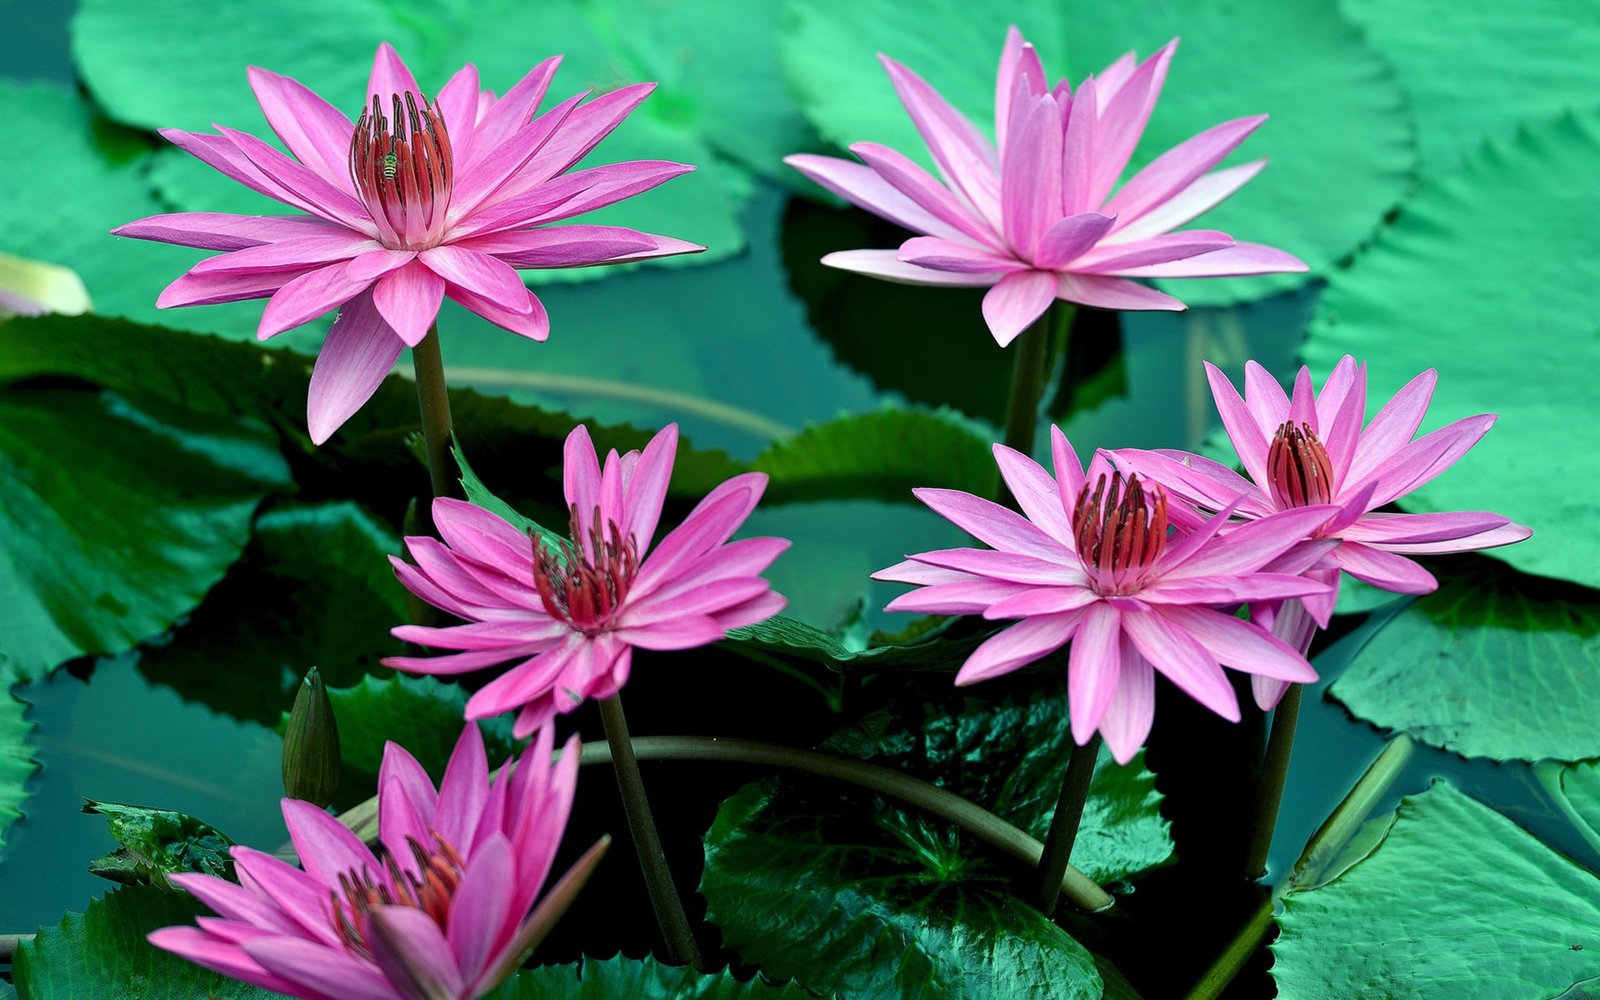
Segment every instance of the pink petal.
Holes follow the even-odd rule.
[[[1284,573],[1253,572],[1225,579],[1186,578],[1180,579],[1164,579],[1145,587],[1139,594],[1140,599],[1154,606],[1233,605],[1243,602],[1276,601],[1322,593],[1328,589],[1325,585],[1303,577]]]
[[[1358,579],[1394,593],[1427,594],[1437,589],[1438,583],[1431,573],[1409,558],[1355,542],[1345,542],[1334,553],[1341,568]]]
[[[527,177],[535,184],[565,171],[582,159],[619,125],[655,89],[656,84],[652,82],[627,85],[602,95],[574,110],[558,132],[524,168]]]
[[[912,493],[926,505],[982,542],[995,549],[1060,559],[1068,558],[1073,550],[1012,510],[987,500],[954,490],[917,488]]]
[[[469,162],[475,148],[474,135],[477,123],[477,107],[479,99],[479,77],[476,67],[469,63],[456,72],[436,95],[435,106],[444,121],[455,161],[461,164]]]
[[[292,938],[278,937],[253,940],[244,944],[245,953],[270,972],[295,985],[290,994],[337,997],[341,1000],[397,1000],[397,991],[379,971],[341,948],[331,948]]]
[[[927,585],[893,599],[885,608],[886,611],[957,615],[982,613],[991,606],[1006,599],[1035,592],[1035,585],[985,579],[967,579],[956,582]]]
[[[783,158],[785,162],[828,191],[872,213],[913,231],[959,241],[963,238],[960,230],[940,220],[886,181],[875,171],[865,165],[837,158],[806,154],[796,154]]]
[[[488,765],[482,732],[477,725],[470,723],[464,726],[452,753],[439,787],[436,823],[440,834],[453,845],[467,845],[474,842],[478,822],[488,802]]]
[[[1278,637],[1251,623],[1243,621],[1227,613],[1204,608],[1162,607],[1155,612],[1173,628],[1192,638],[1223,664],[1238,670],[1287,682],[1308,683],[1317,681],[1317,674],[1302,654]]]
[[[969,656],[958,673],[955,682],[958,686],[965,686],[1010,672],[1053,652],[1066,643],[1082,618],[1082,613],[1068,612],[1063,614],[1043,616],[1024,620],[990,637]]]
[[[516,271],[508,265],[493,257],[451,245],[442,245],[422,252],[417,258],[441,278],[460,289],[498,304],[510,311],[526,307],[527,301],[526,289]]]
[[[1269,428],[1263,428],[1253,410],[1240,395],[1224,374],[1212,364],[1205,362],[1206,374],[1216,406],[1228,436],[1249,476],[1258,484],[1270,483],[1266,465],[1270,436],[1276,429],[1276,422]],[[1284,408],[1286,413],[1288,403],[1285,399]]]
[[[1153,671],[1150,665],[1138,652],[1129,638],[1124,634],[1119,645],[1121,663],[1114,692],[1099,723],[1100,731],[1108,748],[1119,764],[1126,764],[1136,754],[1148,736],[1152,724],[1155,704]]]
[[[1057,276],[1059,280],[1056,295],[1063,300],[1113,310],[1143,310],[1182,311],[1187,308],[1180,300],[1127,279],[1099,275],[1062,273]]]
[[[370,914],[367,938],[370,943],[373,959],[386,978],[402,996],[419,1000],[449,1000],[463,995],[466,983],[449,943],[432,917],[423,911],[403,906],[376,906]]]
[[[298,924],[300,933],[333,945],[339,941],[333,929],[332,914],[327,887],[305,872],[276,857],[241,845],[229,850],[238,871],[243,873],[240,881],[249,880],[285,914]]]
[[[203,212],[184,212],[152,216],[119,226],[109,231],[114,235],[212,250],[229,251],[310,237],[336,235],[351,232],[343,227],[322,219],[299,216],[275,217]]]
[[[592,529],[593,511],[600,505],[601,485],[601,472],[596,450],[586,426],[578,423],[569,433],[563,445],[563,482],[564,496],[576,520],[574,531],[576,537],[586,537]]]
[[[414,347],[420,344],[436,320],[445,290],[445,280],[418,260],[412,260],[400,268],[380,278],[373,287],[373,303],[379,313],[407,347]]]
[[[909,238],[899,249],[898,258],[905,263],[935,270],[974,274],[1007,273],[1025,269],[1025,265],[1015,259],[964,243],[931,236]]]
[[[209,275],[184,274],[167,286],[158,296],[156,306],[163,309],[194,305],[209,305],[271,296],[287,283],[310,272],[306,269],[262,273]]]
[[[454,244],[462,249],[489,254],[518,269],[550,269],[621,263],[669,255],[702,252],[705,248],[699,245],[621,227],[590,225],[567,225],[555,227],[503,232],[461,240]]]
[[[236,883],[222,878],[194,873],[178,873],[171,876],[172,882],[225,918],[253,925],[269,931],[293,934],[299,932],[295,921],[282,911],[271,899],[251,891]]]
[[[1041,62],[1033,46],[1027,43],[1019,30],[1014,26],[1009,26],[997,73],[995,117],[997,145],[1003,149],[1018,76],[1025,78],[1025,92],[1034,95],[1042,94],[1047,89]]]
[[[668,423],[648,442],[626,486],[627,496],[622,522],[619,526],[622,533],[635,539],[641,552],[647,551],[653,539],[672,474],[679,436],[677,423]]]
[[[1265,168],[1267,160],[1261,159],[1252,162],[1207,173],[1195,180],[1183,189],[1136,218],[1119,217],[1119,225],[1114,228],[1112,238],[1118,242],[1148,238],[1177,228],[1191,221],[1225,200]]]
[[[933,270],[900,261],[896,250],[863,250],[834,251],[822,257],[820,262],[825,265],[900,283],[929,285],[987,286],[995,284],[1003,276],[999,272],[982,274]]]
[[[1103,202],[1126,166],[1143,133],[1164,85],[1169,65],[1178,43],[1176,38],[1149,57],[1132,72],[1126,82],[1109,92],[1099,123],[1096,154],[1093,160],[1093,174],[1088,200],[1089,205]]]
[[[1061,169],[1063,122],[1061,110],[1053,97],[1048,95],[1029,100],[1020,114],[1013,112],[1007,144],[1001,152],[1001,213],[1004,235],[1009,245],[1024,259],[1033,259],[1039,239],[1050,225],[1064,214]]]
[[[518,299],[514,299],[515,307],[503,306],[498,302],[454,285],[447,285],[446,295],[464,307],[503,329],[537,342],[548,339],[550,327],[548,315],[538,297],[530,290],[523,288]]]
[[[349,153],[354,127],[350,119],[319,96],[294,80],[257,67],[249,67],[248,74],[250,84],[270,125],[292,154],[329,183],[353,196],[354,189],[349,166]]]
[[[469,982],[476,979],[516,932],[521,915],[511,911],[510,905],[519,880],[510,842],[504,835],[496,833],[474,851],[466,873],[453,898],[446,930],[448,942],[457,964]]]
[[[435,675],[449,675],[470,672],[522,657],[539,657],[555,645],[550,639],[542,639],[517,645],[509,645],[442,656],[424,657],[386,657],[381,661],[383,665],[408,672]],[[562,638],[571,634],[569,629],[564,631]]]
[[[762,473],[745,473],[721,484],[705,497],[680,524],[666,535],[658,546],[644,558],[631,595],[640,600],[670,582],[698,557],[726,541],[748,516],[758,502],[768,479]]]
[[[693,170],[693,166],[669,161],[630,161],[574,171],[514,196],[507,196],[465,218],[451,232],[457,242],[467,237],[562,220],[591,210],[597,209],[651,189]]]
[[[458,147],[455,154],[465,173],[493,151],[505,145],[520,131],[530,126],[531,120],[548,92],[548,88],[562,61],[563,56],[555,55],[545,59],[532,68],[523,78],[490,106],[480,119],[475,119],[471,131],[471,146],[464,152]],[[466,100],[469,92],[475,106],[477,82],[475,74],[471,87],[461,87],[462,118],[466,118]],[[440,103],[444,103],[445,95],[441,90]]]
[[[1165,580],[1187,580],[1222,577],[1255,571],[1305,538],[1312,537],[1337,509],[1325,505],[1319,505],[1280,512],[1230,528],[1226,535],[1214,539],[1191,554],[1181,554],[1170,548],[1158,563]],[[1218,514],[1212,522],[1224,515]]]
[[[310,382],[308,397],[308,428],[313,444],[322,444],[372,396],[393,367],[404,344],[378,313],[370,294],[361,294],[348,302],[340,311],[317,357]]]
[[[976,212],[913,161],[891,148],[870,142],[857,142],[849,148],[886,182],[924,210],[967,238],[1004,253],[1006,248],[985,218]]]
[[[1040,237],[1034,256],[1034,262],[1037,267],[1047,269],[1058,269],[1079,261],[1094,250],[1095,246],[1107,233],[1114,222],[1113,218],[1094,212],[1086,212],[1059,219],[1048,227]]]
[[[1029,521],[1056,541],[1069,548],[1073,547],[1073,532],[1069,515],[1063,504],[1059,484],[1037,463],[1027,456],[1002,444],[994,444],[993,452],[1003,480]]]
[[[158,132],[166,140],[232,179],[259,193],[299,209],[319,216],[323,215],[308,200],[271,179],[244,154],[236,144],[223,136],[188,132],[175,129],[163,129]],[[331,219],[342,228],[348,228],[341,219]]]
[[[1143,276],[1143,270],[1150,265],[1157,265],[1218,251],[1234,246],[1234,240],[1225,233],[1205,230],[1191,230],[1164,234],[1147,239],[1097,246],[1074,262],[1073,270],[1078,273],[1098,273]]]
[[[674,650],[694,648],[725,639],[724,629],[714,618],[703,614],[686,613],[678,616],[663,617],[647,624],[634,626],[627,615],[612,632],[617,640],[639,648],[657,650]]]
[[[370,294],[363,294],[371,282],[349,278],[345,262],[341,261],[304,274],[287,282],[273,294],[263,311],[257,334],[259,339],[264,340],[317,318],[358,296],[370,302]]]
[[[1345,482],[1358,482],[1387,461],[1410,441],[1425,416],[1437,379],[1437,370],[1429,369],[1416,376],[1388,401],[1360,435],[1355,454],[1345,478]]]
[[[528,536],[497,515],[472,503],[448,497],[435,498],[431,509],[432,517],[444,541],[456,552],[521,580],[526,578],[532,567],[532,542]]]
[[[1075,610],[1092,604],[1102,599],[1095,591],[1086,586],[1033,587],[1018,595],[998,600],[983,611],[983,617],[988,620],[1000,620],[1026,618]]]
[[[908,68],[881,54],[879,58],[889,76],[901,101],[944,175],[961,191],[982,216],[994,218],[998,209],[998,194],[995,181],[995,151],[967,118],[948,104],[938,92]]]
[[[568,640],[511,669],[483,687],[470,698],[465,713],[468,719],[486,718],[526,704],[547,693],[575,658],[588,655],[586,648],[590,642],[575,632]]]
[[[1168,491],[1186,502],[1212,510],[1219,510],[1237,502],[1236,511],[1243,516],[1256,517],[1264,516],[1275,509],[1258,487],[1227,467],[1203,457],[1186,453],[1135,449],[1120,449],[1112,453],[1119,468],[1160,484]]]
[[[1133,220],[1177,194],[1217,164],[1267,119],[1261,115],[1221,123],[1206,130],[1164,153],[1137,173],[1106,204],[1105,212]]]
[[[1071,728],[1074,739],[1080,745],[1085,744],[1100,724],[1118,688],[1121,669],[1121,616],[1116,610],[1102,603],[1086,611],[1080,625],[1074,634],[1070,651],[1068,686]]]
[[[459,171],[456,176],[449,210],[451,222],[459,221],[481,211],[492,211],[494,207],[536,186],[547,177],[531,177],[526,166],[557,134],[559,130],[574,113],[586,92],[575,95],[494,145],[479,141],[473,148],[482,154],[474,156],[472,163]]]
[[[1407,544],[1447,542],[1494,530],[1509,525],[1509,518],[1490,512],[1473,511],[1412,514],[1375,513],[1366,515],[1343,531],[1340,536],[1346,540],[1372,544],[1402,543]]]
[[[482,621],[447,627],[431,627],[415,625],[396,626],[391,633],[403,641],[432,648],[468,651],[500,649],[559,638],[567,628],[563,622],[549,619],[540,622],[512,620],[508,621]]]
[[[1229,721],[1240,721],[1240,710],[1232,686],[1216,659],[1192,637],[1156,611],[1124,614],[1121,619],[1123,629],[1146,660],[1197,701]]]
[[[1098,82],[1092,77],[1085,80],[1067,110],[1060,162],[1061,186],[1061,210],[1064,215],[1073,215],[1101,208],[1103,199],[1092,198],[1095,159],[1098,155]],[[1106,212],[1102,214],[1114,217],[1114,213]]]
[[[265,970],[258,962],[246,955],[239,945],[221,941],[193,926],[175,926],[158,929],[147,935],[147,939],[152,945],[181,956],[189,961],[233,979],[281,993],[293,992],[295,984]]]
[[[1264,433],[1263,440],[1269,442],[1283,423],[1294,419],[1291,412],[1291,402],[1278,381],[1262,366],[1252,360],[1245,363],[1245,402],[1253,415],[1256,424]]]
[[[1358,366],[1353,357],[1345,355],[1330,374],[1316,400],[1317,424],[1334,471],[1334,483],[1342,485],[1352,461],[1365,412],[1366,375],[1364,365]]]
[[[378,867],[371,852],[358,837],[336,819],[311,803],[286,797],[282,802],[283,816],[302,868],[315,879],[327,886],[339,885],[339,876],[353,872],[377,871]]]
[[[371,97],[378,97],[386,111],[390,106],[392,96],[410,93],[420,97],[421,93],[413,76],[394,48],[386,41],[378,46],[367,88],[368,105]]]
[[[218,124],[217,131],[230,142],[271,182],[305,205],[312,213],[360,232],[376,235],[376,230],[366,209],[353,195],[329,182],[313,169],[290,158],[257,137]]]
[[[383,248],[375,241],[350,230],[335,230],[249,247],[202,260],[190,272],[196,274],[254,273],[278,270],[292,270],[347,261],[365,253]]]
[[[1498,418],[1494,415],[1480,415],[1461,419],[1432,432],[1403,447],[1370,474],[1377,484],[1370,506],[1382,506],[1421,487],[1453,465],[1485,435]]]
[[[1270,246],[1250,243],[1235,243],[1228,247],[1206,251],[1177,260],[1140,266],[1119,267],[1114,273],[1127,276],[1150,278],[1174,278],[1240,276],[1280,273],[1298,273],[1308,271],[1308,266],[1294,255]],[[1171,236],[1182,236],[1188,233],[1175,233]]]
[[[1053,466],[1059,486],[1059,493],[1064,512],[1073,510],[1086,481],[1084,468],[1074,448],[1059,427],[1051,425],[1051,442]]]
[[[1058,284],[1056,275],[1047,271],[1029,270],[1008,274],[999,280],[985,295],[982,308],[986,323],[998,344],[1004,348],[1043,315],[1055,299]]]
[[[1519,524],[1508,523],[1503,526],[1464,536],[1428,542],[1386,543],[1376,543],[1373,547],[1397,554],[1412,555],[1473,551],[1513,544],[1531,537],[1532,529]]]

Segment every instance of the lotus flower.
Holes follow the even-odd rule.
[[[960,686],[1012,672],[1070,643],[1068,682],[1072,735],[1081,746],[1098,730],[1119,763],[1129,761],[1148,736],[1154,713],[1154,671],[1159,671],[1207,708],[1234,722],[1241,718],[1237,698],[1221,666],[1288,681],[1312,681],[1317,676],[1302,654],[1258,626],[1219,609],[1250,601],[1279,600],[1321,592],[1325,585],[1298,575],[1326,549],[1301,547],[1295,560],[1287,557],[1309,530],[1334,513],[1326,506],[1279,513],[1219,535],[1231,509],[1170,534],[1168,500],[1161,487],[1114,471],[1104,452],[1096,454],[1086,473],[1066,436],[1052,427],[1053,477],[1026,455],[999,444],[993,448],[1002,476],[1023,513],[955,490],[916,489],[918,499],[993,549],[958,548],[920,553],[874,575],[878,579],[920,586],[889,603],[887,610],[942,614],[981,614],[991,620],[1021,619],[974,649],[955,678]],[[1282,572],[1263,571],[1276,560]]]
[[[1368,583],[1397,593],[1420,594],[1437,589],[1437,579],[1409,556],[1485,549],[1529,538],[1531,530],[1501,515],[1483,511],[1410,514],[1377,511],[1434,479],[1464,455],[1494,425],[1495,414],[1466,417],[1414,440],[1438,378],[1435,369],[1422,372],[1401,389],[1363,429],[1366,406],[1366,370],[1347,354],[1336,366],[1318,394],[1307,367],[1300,368],[1290,397],[1260,364],[1246,363],[1244,398],[1216,366],[1206,365],[1208,379],[1225,428],[1250,479],[1219,463],[1180,451],[1121,449],[1114,454],[1118,466],[1160,483],[1176,498],[1205,510],[1231,509],[1236,517],[1255,519],[1316,504],[1333,514],[1307,532],[1307,539],[1335,541],[1315,572],[1332,585],[1328,591],[1305,598],[1306,609],[1315,623],[1326,628],[1337,596],[1340,569]],[[1255,685],[1255,696],[1264,709],[1275,705],[1286,686],[1263,681]],[[1309,642],[1310,625],[1300,618],[1277,629]]]
[[[283,814],[302,867],[245,846],[231,848],[240,882],[194,873],[169,878],[219,915],[198,918],[198,926],[167,927],[149,934],[150,942],[224,975],[295,997],[349,1000],[473,1000],[505,980],[564,910],[603,851],[602,841],[536,905],[571,810],[578,765],[577,738],[569,740],[558,763],[552,764],[553,732],[547,728],[514,766],[509,762],[490,783],[483,738],[474,724],[462,732],[437,792],[416,759],[392,742],[386,745],[379,781],[379,849],[376,854],[340,822],[306,801],[283,799]]]
[[[160,293],[161,308],[267,298],[257,336],[264,340],[337,309],[339,313],[316,362],[307,403],[310,435],[320,445],[370,397],[406,346],[416,346],[426,335],[446,296],[503,328],[538,341],[548,337],[549,320],[539,299],[523,285],[517,269],[590,266],[702,251],[696,244],[613,226],[551,225],[647,190],[694,168],[666,161],[631,161],[569,172],[654,89],[654,83],[626,86],[581,105],[582,92],[537,115],[561,57],[547,58],[501,97],[479,89],[477,70],[470,63],[455,74],[430,104],[393,48],[385,43],[378,50],[361,114],[356,123],[293,79],[251,68],[250,82],[271,126],[294,158],[253,136],[219,125],[217,135],[162,130],[163,137],[233,179],[305,214],[263,217],[197,212],[153,216],[112,230],[119,235],[226,252],[196,265]]]
[[[1266,160],[1210,171],[1266,119],[1266,115],[1243,118],[1216,125],[1162,154],[1112,193],[1152,114],[1177,44],[1176,39],[1140,64],[1131,51],[1073,91],[1065,78],[1050,88],[1037,53],[1012,26],[1001,56],[995,98],[995,143],[914,72],[886,56],[879,57],[945,180],[943,184],[903,154],[874,142],[860,142],[849,147],[864,164],[804,153],[785,161],[836,195],[919,234],[893,250],[850,250],[827,254],[822,263],[908,284],[988,286],[982,314],[996,340],[1004,347],[1044,313],[1054,299],[1111,309],[1182,310],[1181,301],[1127,279],[1244,275],[1307,270],[1299,259],[1273,247],[1239,242],[1214,229],[1171,232],[1224,200],[1261,170]]]
[[[745,473],[720,484],[651,550],[675,456],[679,431],[674,423],[656,434],[641,453],[608,454],[602,469],[587,430],[579,424],[565,442],[564,479],[571,538],[555,546],[526,535],[495,514],[453,498],[435,499],[432,512],[443,542],[425,536],[405,539],[416,565],[391,556],[398,577],[418,598],[469,622],[442,628],[408,625],[392,629],[394,636],[419,645],[462,651],[439,657],[390,657],[384,665],[417,673],[456,674],[515,660],[520,662],[471,697],[465,715],[474,720],[518,708],[514,731],[519,738],[590,698],[612,698],[628,679],[633,648],[675,651],[722,640],[728,629],[763,621],[786,604],[760,575],[790,543],[777,537],[727,541],[754,508],[767,484],[763,473]]]

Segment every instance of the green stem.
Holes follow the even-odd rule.
[[[636,759],[714,761],[791,768],[882,793],[952,823],[999,850],[1036,869],[1044,850],[1041,842],[979,806],[951,792],[893,769],[839,756],[751,740],[693,736],[644,737],[631,742]],[[1078,907],[1091,912],[1109,907],[1114,900],[1082,872],[1069,864],[1062,875],[1062,893]],[[365,841],[377,836],[377,811],[374,797],[340,815],[340,820]],[[611,764],[613,757],[609,745],[590,743],[581,748],[582,765]]]
[[[1062,886],[1062,876],[1068,865],[1079,828],[1101,741],[1097,732],[1086,744],[1074,747],[1070,755],[1060,793],[1043,848],[1038,868],[1038,881],[1036,895],[1042,913],[1050,915],[1055,909]]]
[[[1251,829],[1251,837],[1245,863],[1245,875],[1251,879],[1260,879],[1264,874],[1280,807],[1294,741],[1303,689],[1303,685],[1294,684],[1283,696],[1274,711],[1262,773],[1256,792]]]
[[[681,899],[673,882],[647,798],[619,695],[600,701],[600,709],[625,812],[655,913],[667,944],[669,959],[686,964],[697,971],[703,971],[703,962]]]
[[[1004,444],[1023,454],[1031,456],[1043,383],[1045,361],[1050,342],[1050,324],[1059,307],[1053,305],[1018,338],[1008,404]]]
[[[453,465],[449,451],[452,433],[452,421],[436,322],[421,342],[412,349],[412,355],[425,449],[430,475],[432,493],[435,498],[455,495]]]

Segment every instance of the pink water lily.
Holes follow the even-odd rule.
[[[1348,355],[1340,360],[1318,394],[1307,367],[1300,368],[1290,397],[1260,364],[1246,363],[1244,397],[1219,369],[1207,363],[1207,377],[1225,428],[1249,479],[1216,462],[1180,451],[1123,449],[1114,453],[1117,465],[1162,484],[1175,497],[1204,510],[1232,509],[1235,518],[1256,519],[1314,504],[1333,513],[1306,533],[1308,539],[1335,543],[1313,573],[1332,584],[1329,590],[1303,599],[1311,620],[1326,628],[1336,600],[1340,569],[1368,583],[1397,593],[1424,594],[1437,588],[1436,578],[1410,556],[1485,549],[1529,538],[1532,530],[1501,515],[1483,511],[1409,514],[1379,510],[1428,483],[1460,459],[1494,425],[1495,414],[1466,417],[1413,440],[1431,399],[1438,373],[1430,369],[1410,380],[1363,429],[1366,407],[1366,369]],[[1256,685],[1256,700],[1269,709],[1281,697],[1286,685],[1264,681]],[[1308,640],[1310,624],[1294,610],[1294,618],[1277,629]]]
[[[379,849],[375,852],[337,820],[308,802],[285,798],[282,811],[302,867],[245,846],[232,847],[238,883],[204,874],[178,874],[169,879],[215,911],[192,926],[165,927],[148,935],[151,943],[224,975],[290,996],[326,1000],[474,1000],[508,977],[569,904],[605,847],[600,843],[539,900],[571,809],[579,763],[577,737],[568,741],[558,762],[552,763],[553,733],[547,728],[514,765],[510,762],[490,781],[483,739],[475,724],[463,730],[437,791],[418,762],[397,744],[387,743],[379,778]]]
[[[1288,556],[1309,530],[1334,513],[1329,507],[1306,508],[1266,517],[1221,535],[1232,510],[1169,533],[1168,501],[1160,486],[1115,472],[1104,453],[1096,453],[1086,473],[1066,436],[1052,427],[1053,476],[1024,454],[998,444],[993,449],[1001,474],[1023,513],[959,491],[920,488],[915,494],[927,505],[992,548],[957,548],[920,553],[876,574],[874,578],[920,586],[888,604],[888,610],[941,614],[980,614],[988,620],[1021,620],[988,639],[968,657],[955,683],[970,684],[1019,669],[1070,643],[1068,682],[1072,734],[1081,746],[1098,730],[1118,761],[1127,762],[1145,741],[1154,719],[1154,672],[1160,672],[1206,707],[1233,722],[1240,718],[1239,705],[1222,666],[1286,681],[1312,681],[1317,676],[1303,655],[1263,629],[1222,609],[1248,601],[1278,600],[1319,593],[1327,586],[1297,574],[1319,558],[1322,548]]]
[[[919,234],[893,250],[849,250],[826,254],[822,263],[903,283],[989,287],[982,310],[991,333],[1003,347],[1036,320],[1055,299],[1112,309],[1182,310],[1182,302],[1130,279],[1246,275],[1307,270],[1302,261],[1279,249],[1239,241],[1217,230],[1175,230],[1224,200],[1260,171],[1266,160],[1212,170],[1267,117],[1254,116],[1221,123],[1166,151],[1117,189],[1117,183],[1151,117],[1177,45],[1176,39],[1141,63],[1130,52],[1073,90],[1065,78],[1050,87],[1035,49],[1012,26],[1002,52],[996,86],[994,143],[913,71],[880,55],[898,95],[932,154],[943,183],[903,154],[874,142],[857,142],[850,147],[863,163],[807,154],[789,156],[785,161],[828,190],[857,205]]]
[[[673,423],[655,435],[642,452],[608,453],[602,469],[586,427],[576,426],[565,442],[564,485],[571,539],[556,545],[527,536],[497,515],[468,503],[445,498],[434,500],[433,519],[443,540],[415,536],[405,539],[415,565],[391,556],[399,580],[419,598],[469,623],[439,628],[405,624],[392,630],[396,637],[416,644],[461,652],[435,657],[390,657],[387,666],[418,673],[457,674],[516,660],[516,665],[473,695],[465,712],[473,720],[516,709],[515,733],[520,737],[587,700],[615,696],[629,677],[633,648],[678,651],[723,639],[728,629],[763,621],[783,608],[785,602],[760,575],[790,543],[780,538],[729,539],[757,505],[768,478],[759,472],[737,475],[712,490],[676,528],[651,547],[674,462],[679,430]]]
[[[655,88],[649,83],[623,87],[582,104],[583,92],[538,113],[561,57],[546,58],[501,97],[479,87],[477,69],[469,64],[453,75],[430,103],[393,47],[380,45],[357,122],[296,81],[253,67],[249,80],[272,128],[292,157],[256,137],[219,125],[215,135],[163,129],[164,138],[235,180],[304,214],[260,217],[194,211],[149,217],[112,230],[116,234],[225,252],[202,261],[160,293],[159,308],[268,298],[257,334],[264,340],[336,309],[340,311],[315,364],[307,407],[311,438],[320,445],[371,396],[405,347],[421,343],[446,296],[511,332],[542,341],[550,330],[546,310],[517,274],[519,269],[582,267],[702,251],[699,245],[616,226],[550,225],[638,194],[694,168],[668,161],[629,161],[569,172]]]

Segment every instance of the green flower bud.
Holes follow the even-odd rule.
[[[313,666],[308,672],[296,696],[284,733],[283,764],[283,779],[286,795],[325,807],[332,801],[340,776],[340,747],[337,726],[331,703],[317,667]]]

